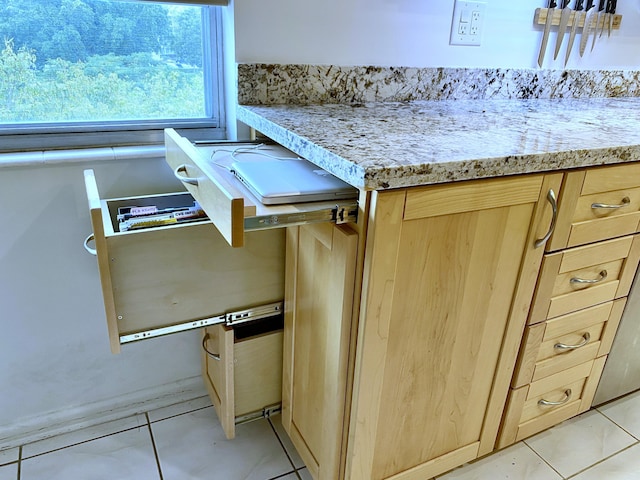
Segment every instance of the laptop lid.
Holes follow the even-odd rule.
[[[263,204],[267,205],[348,199],[357,198],[358,190],[335,176],[306,160],[302,159],[283,159],[269,159],[257,161],[247,161],[237,160],[233,162],[231,168],[234,174]]]

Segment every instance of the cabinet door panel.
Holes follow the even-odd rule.
[[[484,435],[491,430],[493,408],[501,412],[508,389],[510,370],[498,389],[495,378],[502,378],[500,368],[512,369],[525,320],[515,302],[520,300],[519,287],[526,291],[530,303],[533,287],[529,274],[530,266],[534,276],[543,253],[533,248],[539,226],[532,228],[532,218],[541,218],[542,177],[536,176],[536,189],[530,187],[532,178],[526,177],[526,198],[516,194],[512,206],[505,201],[505,190],[516,188],[512,182],[496,181],[484,185],[479,203],[468,199],[474,195],[467,184],[461,186],[460,197],[455,186],[449,186],[448,198],[457,205],[448,208],[452,213],[437,216],[429,206],[429,188],[420,192],[422,218],[412,209],[402,217],[403,192],[386,192],[374,196],[375,219],[370,220],[358,347],[361,353],[356,360],[354,395],[347,479],[428,478],[443,472],[435,459],[444,459],[456,453],[475,456],[485,448],[492,449],[495,435]],[[495,191],[497,201],[491,206],[491,188]],[[511,339],[505,354],[504,343],[507,337]],[[511,325],[512,314],[519,319]],[[512,326],[517,335],[510,336]]]
[[[285,305],[285,323],[282,416],[283,425],[314,478],[332,480],[339,478],[347,382],[347,366],[350,337],[358,235],[348,227],[328,224],[319,224],[287,229],[287,271]]]

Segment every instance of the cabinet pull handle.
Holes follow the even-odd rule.
[[[89,246],[89,243],[95,240],[95,236],[92,232],[84,241],[84,247],[86,251],[95,256],[97,256],[97,251],[96,249]]]
[[[606,279],[608,275],[608,274],[606,270],[602,270],[599,274],[599,276],[595,279],[585,279],[577,277],[573,277],[570,279],[570,283],[573,284],[595,284],[600,282]]]
[[[198,179],[193,177],[188,177],[180,175],[181,171],[186,173],[187,164],[182,164],[175,168],[174,172],[174,176],[179,180],[182,182],[197,186],[198,186]]]
[[[211,357],[216,360],[220,361],[221,359],[220,355],[212,352],[207,349],[206,344],[206,343],[209,338],[209,334],[208,333],[204,335],[202,342],[202,347],[205,352]]]
[[[555,193],[553,189],[549,189],[547,196],[547,201],[551,204],[552,210],[552,216],[551,223],[549,229],[545,235],[534,243],[536,249],[544,245],[550,237],[554,231],[556,226],[558,209],[557,208],[557,202]]]
[[[574,350],[582,347],[586,345],[590,340],[590,334],[591,333],[587,332],[582,336],[583,339],[580,343],[572,345],[562,343],[558,343],[554,345],[554,349],[565,351],[570,350]]]
[[[591,206],[592,209],[617,209],[625,207],[630,205],[630,201],[631,202],[629,197],[624,197],[621,204],[611,204],[597,203],[593,203]]]
[[[559,401],[553,402],[555,401],[548,401],[544,399],[540,399],[538,402],[538,405],[543,406],[559,406],[567,403],[570,399],[572,395],[572,391],[571,389],[567,389],[564,393],[566,397]]]

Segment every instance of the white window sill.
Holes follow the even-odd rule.
[[[87,162],[122,160],[127,160],[141,158],[164,158],[165,152],[164,146],[160,145],[156,146],[139,146],[113,147],[67,150],[58,150],[23,152],[19,152],[0,154],[0,168],[7,167],[20,167],[31,166],[35,167],[47,165],[68,164]]]

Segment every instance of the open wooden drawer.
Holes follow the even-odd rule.
[[[234,144],[230,142],[195,145],[172,129],[165,129],[166,162],[173,168],[175,175],[205,210],[226,241],[233,247],[241,247],[245,245],[245,232],[321,222],[331,222],[340,223],[355,222],[357,215],[357,200],[351,200],[302,203],[274,206],[265,206],[235,178],[229,170],[233,155],[211,157],[216,153],[223,150],[230,151],[234,148],[238,148],[256,145],[247,142]]]
[[[224,325],[214,325],[203,330],[202,345],[202,372],[205,385],[227,438],[234,438],[236,424],[270,416],[273,413],[280,411],[282,395],[283,323],[282,309],[279,314],[266,317],[232,327]]]
[[[85,247],[97,257],[111,348],[112,352],[119,353],[121,344],[156,336],[225,322],[228,313],[252,307],[281,301],[284,296],[284,275],[285,233],[283,229],[255,232],[246,235],[244,249],[232,249],[209,220],[120,232],[117,228],[116,214],[118,207],[129,205],[191,205],[194,199],[186,192],[153,196],[100,199],[93,170],[85,170],[85,184],[90,208],[93,233],[85,243]],[[89,246],[92,239],[95,243],[95,249]]]

